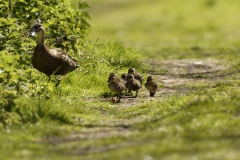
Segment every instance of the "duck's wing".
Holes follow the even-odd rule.
[[[51,55],[56,58],[62,61],[69,62],[69,61],[73,61],[77,62],[78,61],[74,59],[70,56],[64,51],[59,48],[54,48],[56,49],[49,49]]]

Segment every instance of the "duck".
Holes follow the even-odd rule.
[[[122,91],[127,89],[126,87],[126,83],[123,79],[116,77],[118,76],[114,73],[111,73],[108,78],[107,83],[108,81],[108,88],[113,92],[117,93],[119,95],[116,97],[121,98],[122,96]]]
[[[136,91],[136,95],[132,97],[136,97],[138,96],[138,92],[141,88],[142,86],[141,82],[137,79],[135,79],[134,75],[130,74],[128,74],[127,77],[126,88],[127,86],[128,92],[130,95],[131,96],[133,95],[131,91],[134,90],[132,91]]]
[[[33,29],[31,36],[35,36],[37,33],[38,40],[37,44],[34,50],[31,62],[34,68],[43,73],[49,77],[52,75],[62,75],[61,79],[68,73],[73,71],[78,68],[79,68],[77,61],[72,58],[64,51],[58,48],[53,49],[49,49],[44,42],[44,35],[45,29],[43,25],[38,22],[34,24]]]
[[[142,74],[137,73],[135,69],[133,68],[129,68],[128,70],[128,74],[132,74],[133,75],[135,79],[139,80],[142,85],[142,83],[143,79],[141,75]]]
[[[149,96],[152,97],[154,97],[155,94],[157,89],[158,89],[158,85],[154,79],[153,76],[148,76],[147,78],[147,82],[144,84],[146,89],[149,90],[150,94]]]

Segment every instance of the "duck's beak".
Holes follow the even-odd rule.
[[[110,82],[110,76],[107,81],[108,82]]]
[[[35,31],[34,30],[31,34],[31,36],[35,36],[37,32]]]

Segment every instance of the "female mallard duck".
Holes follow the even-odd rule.
[[[60,49],[50,49],[45,45],[44,40],[44,32],[45,30],[41,23],[35,23],[33,27],[33,30],[32,35],[33,37],[36,33],[38,37],[38,42],[36,47],[35,47],[32,59],[32,63],[33,67],[40,71],[48,76],[53,75],[61,75],[65,76],[67,73],[72,71],[78,68],[79,66],[77,63],[77,61],[72,59],[68,54]]]
[[[150,94],[150,97],[154,97],[155,93],[158,88],[158,86],[156,82],[153,78],[153,76],[148,76],[147,81],[145,84],[146,89],[149,90]]]

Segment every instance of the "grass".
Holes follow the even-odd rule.
[[[237,16],[239,12],[239,1],[215,0],[194,1],[190,0],[146,1],[141,0],[123,1],[90,0],[92,20],[92,27],[89,38],[82,47],[79,60],[81,67],[64,78],[57,88],[54,82],[47,83],[48,78],[33,69],[29,72],[40,80],[28,85],[29,91],[27,95],[19,95],[12,100],[1,102],[10,111],[0,115],[2,123],[0,141],[0,159],[110,159],[142,159],[146,160],[157,159],[186,159],[223,160],[228,159],[235,160],[239,158],[240,114],[240,91],[239,30],[240,22]],[[157,80],[165,79],[165,84],[160,88],[155,98],[148,98],[147,91],[143,88],[140,93],[140,97],[135,99],[124,99],[118,104],[113,104],[109,100],[113,95],[107,87],[106,81],[109,73],[114,72],[119,74],[127,71],[128,67],[136,67],[146,80],[148,74],[154,73]],[[12,97],[10,90],[8,95],[0,90],[0,95]],[[213,60],[219,63],[208,64],[209,60]],[[195,62],[204,62],[199,67]]]
[[[97,24],[99,25],[94,25],[91,33],[93,36],[101,34],[104,37],[109,37],[113,34],[124,43],[140,50],[143,55],[165,59],[170,58],[176,59],[194,57],[200,58],[206,56],[205,52],[213,52],[212,54],[218,52],[214,56],[222,56],[220,53],[227,51],[238,50],[239,43],[238,39],[239,31],[238,33],[239,23],[236,16],[239,12],[237,6],[238,2],[230,3],[224,0],[216,1],[212,0],[196,1],[186,0],[182,1],[172,0],[170,2],[153,0],[151,2],[145,1],[140,2],[136,1],[126,2],[120,1],[115,3],[105,2],[94,2],[99,5],[93,5],[92,10],[92,14],[96,14],[96,17],[93,17],[93,24]],[[104,24],[108,24],[106,28]],[[103,16],[98,16],[100,14]]]

